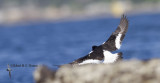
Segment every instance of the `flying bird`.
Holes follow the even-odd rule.
[[[117,50],[120,49],[122,43],[122,39],[123,40],[128,29],[128,20],[126,16],[124,15],[122,15],[120,22],[120,23],[117,28],[111,35],[107,41],[106,41],[102,44],[98,46],[92,46],[92,51],[88,54],[87,55],[76,60],[68,64],[74,65],[75,64],[81,65],[86,64],[91,64],[89,63],[93,64],[106,63],[112,63],[116,62],[121,59],[122,59],[122,52],[117,53],[113,54],[112,52]]]
[[[9,72],[9,76],[11,80],[11,71],[12,71],[8,63],[7,66],[8,67],[7,70]]]

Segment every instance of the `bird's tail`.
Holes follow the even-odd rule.
[[[122,57],[123,53],[121,52],[118,53],[119,57],[118,55],[118,61],[123,59],[123,55]]]

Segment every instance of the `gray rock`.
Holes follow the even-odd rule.
[[[35,73],[34,71],[34,76],[36,83],[160,83],[160,60],[157,60],[153,59],[155,60],[145,61],[147,62],[135,60],[127,61],[122,61],[112,64],[93,64],[78,66],[74,66],[74,67],[66,65],[67,66],[62,66],[57,72],[53,70],[52,71],[50,70],[46,67],[42,66],[36,69]]]

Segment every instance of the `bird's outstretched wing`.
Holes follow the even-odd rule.
[[[120,23],[117,28],[111,35],[107,41],[102,44],[103,49],[106,50],[110,51],[114,51],[118,49],[120,49],[121,43],[124,38],[126,33],[128,29],[128,20],[126,16],[124,14],[121,18]]]

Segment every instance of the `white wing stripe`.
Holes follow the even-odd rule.
[[[117,49],[120,49],[121,45],[120,41],[121,42],[120,38],[121,39],[122,34],[118,34],[118,36],[117,36],[115,41],[115,45]]]
[[[88,63],[93,64],[98,64],[102,62],[99,60],[89,59],[87,60],[86,60],[81,63],[79,63],[79,65],[90,64]]]

